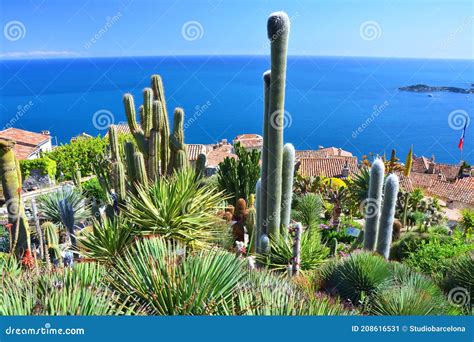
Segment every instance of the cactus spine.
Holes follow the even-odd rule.
[[[10,234],[12,251],[18,259],[22,258],[24,253],[30,250],[30,233],[27,219],[25,214],[24,207],[21,197],[21,185],[22,183],[19,165],[14,153],[14,142],[4,140],[0,140],[0,176],[5,200],[8,213],[8,221],[11,226]]]
[[[282,197],[282,170],[283,148],[284,107],[286,72],[286,66],[288,38],[290,23],[287,14],[283,12],[277,12],[270,15],[267,24],[267,31],[271,46],[271,82],[269,96],[268,111],[267,115],[269,119],[268,132],[268,156],[267,175],[267,182],[265,191],[267,195],[267,207],[266,212],[267,232],[275,238],[278,237],[280,226],[280,217]]]
[[[394,219],[396,205],[399,188],[399,182],[398,178],[394,173],[388,176],[385,184],[384,195],[382,210],[380,220],[378,236],[377,241],[377,252],[382,255],[388,260],[392,238],[392,234]]]
[[[291,206],[293,193],[293,179],[294,175],[295,155],[295,150],[292,144],[288,143],[284,145],[283,152],[282,182],[282,194],[281,217],[281,226],[286,232],[290,223],[291,210]]]
[[[376,159],[371,168],[370,175],[370,179],[368,195],[365,205],[366,213],[365,212],[366,219],[364,237],[364,248],[373,252],[377,240],[377,236],[380,214],[384,176],[384,162],[380,159]]]

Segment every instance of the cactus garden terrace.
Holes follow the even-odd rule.
[[[473,230],[474,226],[474,180],[469,164],[453,166],[414,156],[412,148],[402,163],[394,150],[390,156],[354,157],[351,152],[335,147],[298,151],[284,137],[285,92],[288,43],[290,39],[290,19],[285,12],[274,12],[266,22],[270,58],[268,70],[262,70],[263,126],[259,134],[241,134],[230,143],[224,141],[211,145],[186,143],[184,108],[170,108],[164,78],[153,73],[140,98],[124,93],[122,102],[128,123],[110,125],[106,138],[79,136],[69,143],[41,153],[41,157],[26,161],[18,146],[23,142],[0,132],[0,175],[4,199],[4,217],[0,227],[0,315],[444,315],[469,315],[473,314],[474,286]],[[25,199],[24,181],[34,170],[51,177],[59,186],[46,193]],[[459,220],[449,222],[442,207],[459,208]],[[454,297],[453,291],[461,291],[464,298]]]

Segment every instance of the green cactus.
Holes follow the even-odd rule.
[[[161,77],[158,75],[152,75],[152,82],[153,96],[155,101],[160,101],[162,108],[162,116],[163,120],[160,128],[161,140],[161,147],[160,151],[161,155],[161,174],[166,174],[168,169],[169,159],[170,157],[169,144],[170,128],[163,85]]]
[[[135,172],[134,159],[134,155],[137,150],[136,149],[135,145],[131,142],[125,142],[124,145],[124,151],[126,166],[126,172],[130,181],[133,181],[136,177]]]
[[[261,206],[261,219],[266,218],[267,188],[268,160],[268,134],[269,136],[268,128],[270,124],[269,105],[270,90],[271,76],[271,71],[269,70],[263,74],[264,86],[264,110],[263,139],[262,156],[261,179],[261,202],[263,203]],[[267,232],[266,227],[266,222],[262,221],[262,232],[265,233]]]
[[[399,188],[399,182],[398,177],[394,174],[392,174],[387,177],[385,184],[383,204],[382,209],[379,226],[376,251],[387,259],[389,257],[394,219]]]
[[[168,173],[171,174],[174,172],[186,167],[188,162],[186,145],[184,143],[184,111],[180,108],[176,108],[174,113],[173,132],[169,139],[170,143],[169,145],[171,154],[170,159],[169,169]]]
[[[82,177],[80,169],[78,164],[76,161],[75,166],[75,170],[72,170],[72,176],[74,185],[80,190],[82,189],[81,182]]]
[[[256,226],[256,218],[257,212],[255,206],[255,195],[251,194],[249,198],[249,205],[247,211],[247,215],[245,224],[247,229],[247,233],[251,242],[255,240]],[[250,248],[251,253],[255,252],[254,251],[253,245],[251,245]]]
[[[268,156],[266,193],[267,195],[267,207],[266,212],[267,232],[275,238],[278,236],[280,227],[280,216],[282,196],[282,170],[283,148],[284,110],[286,71],[287,50],[290,22],[286,13],[282,12],[276,12],[270,15],[267,24],[267,31],[271,46],[271,83],[269,96],[268,113],[269,117],[268,134]]]
[[[368,194],[368,198],[366,199],[365,206],[366,211],[365,216],[366,219],[364,237],[364,248],[370,251],[374,250],[376,245],[379,222],[382,197],[382,192],[385,170],[383,161],[380,159],[376,159],[372,165],[370,172],[370,181]]]
[[[281,216],[281,227],[287,232],[290,222],[291,211],[291,207],[293,192],[293,181],[295,161],[295,150],[292,144],[288,143],[284,145],[283,152],[282,182],[282,193]]]
[[[59,232],[57,227],[51,222],[45,222],[40,226],[44,234],[47,254],[48,257],[51,256],[55,259],[61,260],[61,252],[59,244]],[[54,254],[51,254],[50,250],[54,252]]]
[[[293,246],[292,250],[291,269],[291,275],[294,276],[298,275],[300,269],[301,257],[301,237],[303,228],[302,227],[301,223],[296,223],[291,229],[291,231],[293,235]]]
[[[207,159],[206,154],[202,153],[200,155],[199,153],[196,163],[196,172],[199,178],[200,177],[204,177],[205,175]]]
[[[141,152],[137,151],[138,152],[135,152],[133,157],[134,173],[134,183],[144,187],[148,184],[148,180],[147,178],[145,162],[143,154]]]
[[[14,153],[14,142],[6,140],[0,140],[0,175],[2,187],[8,213],[8,221],[11,226],[11,249],[15,254],[18,259],[22,258],[25,252],[30,250],[30,230],[27,219],[25,214],[24,207],[21,197],[22,182],[19,164]]]
[[[262,211],[264,206],[262,205],[263,201],[262,196],[262,183],[260,178],[257,182],[256,187],[256,224],[254,234],[253,247],[256,252],[259,253],[261,252],[259,248],[259,240],[262,235],[263,235],[262,226],[262,218],[263,216]]]
[[[330,255],[333,256],[337,256],[338,242],[336,238],[333,238],[330,243]]]
[[[143,117],[141,123],[142,128],[144,132],[145,137],[149,139],[151,128],[152,130],[153,118],[153,92],[151,88],[145,88],[143,91],[144,100],[143,103]]]

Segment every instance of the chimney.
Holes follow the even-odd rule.
[[[427,173],[430,174],[435,174],[435,165],[437,165],[433,162],[430,162],[428,166],[428,170]]]
[[[346,178],[349,177],[349,172],[348,163],[347,159],[344,166],[342,169],[342,170],[341,174],[342,178]]]
[[[338,150],[338,156],[341,156],[342,152],[342,149],[340,148],[338,148],[337,152]]]

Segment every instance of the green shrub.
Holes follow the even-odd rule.
[[[95,138],[80,138],[57,147],[50,152],[45,153],[45,156],[57,162],[57,167],[56,176],[58,179],[62,171],[64,178],[68,180],[72,179],[72,172],[76,172],[75,163],[79,165],[82,177],[88,176],[93,173],[92,165],[97,162],[97,158],[101,158],[105,154],[107,145],[107,139],[103,139],[99,136]]]
[[[465,235],[470,236],[474,233],[474,210],[466,209],[465,209],[461,212],[462,214],[462,218],[459,224],[459,225],[464,232]]]
[[[24,160],[20,160],[20,167],[23,179],[27,179],[29,176],[32,170],[40,170],[42,175],[47,175],[51,178],[55,177],[57,170],[57,163],[53,160],[47,157],[36,158],[38,159]]]
[[[217,175],[219,187],[219,190],[225,192],[229,197],[229,203],[235,206],[238,199],[242,198],[248,201],[250,194],[255,194],[256,184],[260,176],[260,168],[259,164],[260,158],[260,152],[257,150],[246,151],[238,142],[234,147],[237,158],[227,157],[220,163]]]
[[[107,193],[105,193],[104,190],[100,184],[98,179],[94,177],[82,183],[82,190],[85,196],[90,199],[95,199],[103,203],[108,201],[108,197]]]
[[[474,255],[471,253],[449,260],[446,265],[446,269],[441,284],[447,294],[451,293],[452,299],[457,304],[461,306],[464,304],[465,308],[464,308],[468,313],[469,306],[474,306]],[[453,291],[460,291],[461,297],[455,299]],[[469,296],[463,295],[463,292],[468,295]]]
[[[322,286],[327,292],[338,294],[343,300],[349,300],[355,305],[360,304],[365,297],[369,297],[374,294],[379,287],[391,277],[391,270],[388,264],[383,257],[366,252],[359,252],[338,260],[332,260],[324,266],[321,271],[322,281]]]
[[[422,241],[420,246],[417,246],[416,250],[408,252],[408,257],[404,259],[404,263],[416,270],[432,276],[438,276],[446,270],[448,263],[448,259],[464,254],[473,250],[474,248],[474,244],[472,243],[466,242],[460,233],[455,233],[452,238],[447,242],[438,236],[427,241]]]
[[[404,233],[400,239],[392,244],[390,254],[390,259],[393,260],[401,261],[408,257],[412,253],[417,251],[423,244],[435,239],[439,239],[441,241],[445,243],[450,243],[453,238],[444,234],[440,234],[435,231],[430,233],[426,232],[419,232],[413,231]]]

